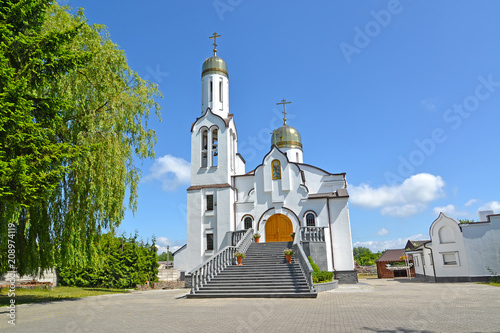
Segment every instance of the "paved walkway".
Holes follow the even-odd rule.
[[[138,292],[122,295],[97,296],[77,300],[17,306],[17,325],[13,327],[7,323],[7,307],[0,308],[0,332],[7,332],[227,332],[303,332],[307,333],[326,332],[427,332],[500,332],[500,288],[469,283],[451,284],[442,284],[411,282],[405,279],[389,280],[368,279],[357,285],[342,285],[336,290],[322,293],[315,299],[184,299],[185,290]]]

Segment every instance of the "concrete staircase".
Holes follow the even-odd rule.
[[[292,260],[292,264],[287,263],[283,250],[292,247],[292,242],[275,242],[271,243],[252,243],[246,253],[246,258],[243,259],[242,266],[233,265],[228,267],[220,273],[208,283],[202,287],[194,294],[189,294],[187,298],[275,298],[279,297],[288,298],[313,298],[317,297],[317,293],[310,292],[305,278],[300,268],[299,264]]]

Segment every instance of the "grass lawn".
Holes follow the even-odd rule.
[[[487,283],[481,283],[479,284],[484,284],[493,286],[500,287],[500,283],[496,282],[491,282]]]
[[[358,279],[365,279],[378,278],[378,275],[376,274],[359,273],[358,273]]]
[[[42,302],[54,301],[100,295],[116,293],[129,293],[129,290],[123,289],[90,288],[70,287],[60,286],[62,287],[54,287],[52,291],[44,289],[36,289],[30,290],[26,289],[16,288],[15,295],[15,305]],[[7,288],[2,288],[0,295],[0,307],[10,305],[10,300],[9,293]]]

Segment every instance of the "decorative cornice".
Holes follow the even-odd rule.
[[[191,186],[186,190],[188,191],[204,189],[217,188],[231,188],[233,187],[229,184],[225,183],[226,184],[215,184],[201,185],[197,185]]]
[[[349,195],[346,189],[339,189],[335,192],[329,193],[318,193],[310,194],[308,195],[308,199],[318,199],[329,198],[333,199],[340,198],[347,198],[350,196]]]

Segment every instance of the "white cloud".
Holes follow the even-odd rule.
[[[405,217],[409,216],[414,215],[424,210],[426,206],[423,204],[404,204],[406,205],[398,206],[392,206],[384,207],[381,211],[382,215],[387,215],[395,217]]]
[[[169,251],[173,253],[174,252],[182,246],[183,245],[179,245],[179,241],[174,241],[176,242],[171,241],[169,238],[161,236],[161,237],[156,238],[156,242],[155,244],[157,248],[157,253],[160,254],[164,252],[167,252],[167,246],[169,246]]]
[[[377,252],[382,251],[388,249],[399,249],[404,248],[408,240],[424,240],[430,238],[423,234],[418,234],[405,238],[400,238],[382,241],[375,241],[355,242],[353,245],[354,247],[361,246],[369,248],[373,252]]]
[[[374,188],[367,184],[362,184],[358,186],[350,185],[350,197],[353,204],[368,208],[382,208],[381,214],[402,217],[413,215],[425,209],[426,205],[430,202],[444,196],[444,187],[445,183],[441,177],[425,173],[421,173],[412,176],[404,180],[403,184],[390,186],[385,185],[377,188]]]
[[[479,211],[492,210],[496,213],[500,212],[500,202],[498,201],[491,201],[482,206],[478,209]]]
[[[469,213],[470,212],[457,210],[457,209],[453,204],[449,204],[446,206],[432,208],[435,215],[439,215],[440,211],[454,218],[466,217],[470,217],[471,214]]]
[[[471,200],[467,201],[467,203],[463,206],[468,207],[476,203],[477,201],[477,199],[469,199]]]
[[[386,235],[389,233],[389,230],[388,230],[384,228],[380,229],[377,233],[377,235],[381,236]]]
[[[166,154],[168,155],[156,159],[150,169],[151,173],[145,177],[145,181],[153,179],[160,181],[164,190],[171,191],[175,191],[180,186],[189,184],[190,180],[190,163],[184,159]]]

